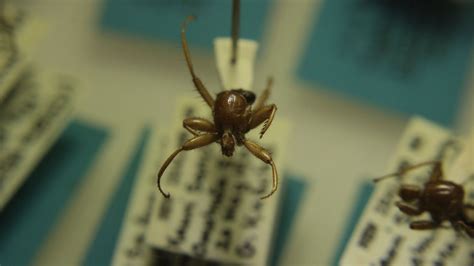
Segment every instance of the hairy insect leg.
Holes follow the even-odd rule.
[[[216,129],[214,124],[210,121],[206,119],[193,117],[195,118],[187,118],[183,120],[183,127],[191,133],[196,136],[198,136],[200,131],[201,132],[212,133],[216,133]]]
[[[275,104],[270,104],[272,105],[268,105],[253,113],[252,116],[249,126],[250,130],[258,126],[262,123],[265,122],[263,127],[261,131],[260,132],[260,137],[261,139],[266,131],[267,131],[271,124],[274,118],[277,108]]]
[[[178,149],[169,156],[160,169],[158,174],[157,183],[158,188],[165,198],[169,198],[170,194],[163,191],[161,187],[161,178],[164,172],[168,166],[173,160],[181,151],[185,151],[194,149],[202,147],[210,144],[214,142],[218,139],[218,134],[211,134],[209,133],[207,134],[200,135],[188,140]]]
[[[267,164],[269,164],[272,168],[272,189],[270,193],[260,198],[263,199],[270,197],[277,189],[278,187],[278,174],[276,168],[276,167],[271,156],[269,152],[259,145],[251,141],[247,140],[244,141],[244,146],[255,156],[260,159]]]
[[[411,205],[404,202],[397,202],[396,205],[402,212],[408,215],[413,216],[419,215],[423,213],[423,211],[417,208],[416,207]]]
[[[418,199],[421,195],[422,193],[421,188],[415,185],[402,185],[401,189],[399,191],[399,196],[405,201],[412,201]]]
[[[474,227],[472,227],[468,225],[463,221],[457,221],[455,222],[457,226],[458,227],[465,231],[469,236],[469,237],[474,238]]]
[[[269,98],[271,90],[273,83],[273,78],[271,77],[270,76],[267,80],[267,84],[265,89],[264,90],[257,99],[253,107],[254,111],[257,111],[261,109],[264,105],[268,98]]]
[[[429,221],[425,220],[427,221],[415,221],[410,223],[410,228],[414,230],[427,230],[434,229],[438,227],[439,227],[439,223],[437,223],[433,221]]]
[[[208,105],[212,108],[214,104],[214,100],[213,98],[206,88],[203,83],[197,75],[195,74],[192,62],[190,53],[187,42],[186,35],[186,29],[188,22],[189,22],[195,19],[195,17],[193,16],[188,16],[184,22],[183,23],[181,29],[181,34],[182,46],[186,61],[187,65],[192,77],[193,82],[195,87],[198,92]]]

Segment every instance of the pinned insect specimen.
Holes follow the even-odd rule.
[[[414,221],[410,223],[410,228],[416,230],[422,230],[433,229],[441,227],[444,221],[449,221],[452,226],[455,230],[463,230],[472,238],[474,238],[474,221],[469,220],[467,210],[474,210],[474,205],[465,203],[464,198],[465,192],[463,186],[447,180],[443,180],[444,176],[441,161],[430,161],[411,166],[403,169],[398,172],[383,176],[374,180],[375,183],[386,178],[396,176],[400,176],[411,170],[428,165],[434,165],[429,180],[425,183],[423,188],[413,185],[402,185],[398,193],[402,200],[396,203],[396,206],[404,213],[410,216],[415,216],[420,215],[424,212],[428,212],[431,216],[431,220],[419,221]]]
[[[253,92],[237,88],[237,89],[226,90],[218,93],[215,99],[208,91],[199,77],[195,74],[186,38],[186,25],[195,17],[189,17],[183,22],[181,32],[182,46],[184,54],[194,85],[196,89],[212,111],[213,118],[213,122],[206,119],[196,117],[186,118],[183,122],[183,127],[195,136],[188,140],[179,148],[169,156],[162,166],[158,173],[157,184],[160,191],[167,199],[171,194],[163,192],[160,182],[162,176],[167,167],[180,152],[191,150],[206,146],[215,142],[221,145],[221,150],[223,155],[230,157],[232,156],[236,146],[244,146],[255,156],[272,167],[272,191],[260,199],[268,198],[277,190],[278,184],[278,175],[276,167],[270,153],[265,149],[256,143],[246,139],[245,134],[263,123],[263,126],[260,132],[261,139],[270,126],[274,118],[277,108],[275,104],[265,104],[269,96],[272,83],[272,78],[268,79],[267,85],[261,96],[257,98]]]

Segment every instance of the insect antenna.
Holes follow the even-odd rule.
[[[194,71],[193,64],[191,58],[189,49],[187,44],[186,37],[186,29],[188,24],[192,21],[196,19],[196,16],[191,15],[191,16],[186,17],[181,26],[181,30],[182,46],[186,61],[190,72],[193,78],[197,77],[196,76]]]
[[[387,179],[391,177],[394,177],[399,176],[405,174],[405,173],[420,167],[433,164],[441,164],[441,162],[439,161],[429,161],[421,163],[408,167],[404,168],[396,172],[385,175],[377,178],[373,179],[373,182],[376,183],[385,179]]]
[[[379,177],[373,179],[373,182],[376,183],[385,179],[391,178],[392,177],[396,177],[400,175],[400,172],[394,172],[396,173],[392,173]]]
[[[191,75],[193,83],[196,89],[201,96],[212,109],[214,104],[214,100],[203,83],[197,75],[195,74],[193,64],[191,60],[191,57],[189,49],[186,38],[186,28],[189,23],[197,18],[194,16],[188,16],[183,22],[181,26],[181,38],[183,51],[188,68]]]

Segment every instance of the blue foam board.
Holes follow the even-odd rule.
[[[106,130],[97,128],[80,121],[73,121],[66,129],[5,208],[0,214],[0,264],[20,266],[32,264],[34,257],[50,231],[54,227],[56,222],[67,203],[70,196],[74,195],[74,189],[91,165],[108,135]]]
[[[284,191],[280,208],[280,213],[276,232],[276,236],[273,241],[273,249],[270,261],[270,265],[277,266],[288,240],[291,230],[294,221],[301,202],[303,198],[306,182],[302,179],[288,174],[285,179],[285,183],[282,187]]]
[[[471,60],[471,56],[474,40],[474,5],[470,4],[462,5],[452,4],[456,1],[433,1],[427,2],[413,1],[373,0],[330,0],[323,3],[319,17],[314,23],[314,27],[310,34],[309,42],[303,54],[297,73],[300,79],[364,102],[403,114],[418,114],[445,125],[451,125],[456,115],[464,87]]]
[[[150,135],[150,128],[145,128],[142,134],[139,142],[129,164],[128,168],[123,177],[120,185],[117,191],[113,197],[109,206],[100,224],[99,228],[95,237],[88,249],[87,254],[83,261],[82,265],[111,265],[115,248],[126,212],[130,195],[143,158],[145,149]]]
[[[349,216],[348,222],[345,227],[345,230],[342,236],[333,258],[332,263],[333,266],[338,266],[341,258],[348,242],[349,241],[354,230],[373,192],[374,188],[373,183],[369,182],[365,182],[361,184],[356,197],[355,203],[353,207],[352,212]]]
[[[212,48],[212,41],[216,36],[230,36],[232,1],[227,0],[116,0],[106,0],[103,9],[103,14],[100,23],[103,29],[135,36],[168,41],[180,43],[180,27],[185,18],[190,15],[194,15],[199,18],[188,27],[187,36],[190,45]],[[266,18],[269,12],[270,0],[241,0],[241,19],[240,30],[242,38],[261,40],[265,27]]]

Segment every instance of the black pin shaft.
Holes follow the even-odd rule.
[[[240,26],[240,0],[233,0],[232,13],[232,23],[231,27],[232,45],[232,51],[231,64],[235,64],[237,60],[237,50],[239,36]]]

